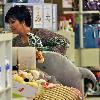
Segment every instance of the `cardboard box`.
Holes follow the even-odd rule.
[[[17,64],[17,63],[20,64],[19,70],[20,69],[32,69],[30,70],[35,69],[36,69],[36,52],[35,47],[13,47],[12,52],[13,50],[13,55],[12,60],[13,66]]]

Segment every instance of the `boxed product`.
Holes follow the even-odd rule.
[[[12,64],[13,63],[12,65],[14,66],[18,64],[20,64],[21,67],[18,69],[36,69],[36,51],[35,47],[13,47],[12,52],[13,50],[13,55],[12,53],[13,56],[12,58],[13,60]]]

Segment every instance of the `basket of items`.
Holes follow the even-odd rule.
[[[52,83],[54,82],[49,80],[52,80],[52,76],[50,76],[46,73],[40,70],[36,69],[23,69],[19,68],[22,67],[22,64],[18,64],[14,66],[13,67],[12,75],[13,83],[13,93],[14,93],[32,100],[80,100],[82,99],[82,95],[78,89],[71,87],[63,86],[62,84],[58,83]],[[38,52],[36,49],[36,60],[40,63],[41,63],[45,60],[44,59],[41,52]],[[27,68],[26,66],[25,68]]]

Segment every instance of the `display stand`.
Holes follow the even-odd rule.
[[[88,49],[83,47],[83,40],[85,37],[83,35],[83,18],[84,14],[99,14],[100,13],[98,9],[98,12],[97,10],[85,11],[83,9],[83,0],[79,0],[79,11],[64,11],[64,14],[78,14],[80,19],[79,26],[80,26],[79,30],[80,34],[80,48],[79,49],[75,49],[75,64],[78,66],[100,66],[100,52],[99,48],[88,48]],[[90,59],[87,58],[88,56],[89,58]]]
[[[0,70],[1,68],[0,73],[0,100],[12,100],[12,91],[11,86],[12,88],[11,80],[12,82],[11,73],[12,68],[11,70],[12,62],[12,52],[11,48],[12,44],[12,34],[11,33],[8,33],[4,34],[0,34]],[[10,65],[8,66],[5,65],[6,60],[10,62],[8,63],[7,61],[7,65],[8,64]],[[10,68],[7,68],[8,67]]]

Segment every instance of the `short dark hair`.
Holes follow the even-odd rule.
[[[29,9],[24,5],[19,5],[21,6],[16,5],[16,6],[10,8],[7,13],[5,17],[5,22],[8,23],[9,23],[9,19],[11,18],[19,20],[21,22],[25,21],[25,23],[29,28],[31,25],[31,14]]]

